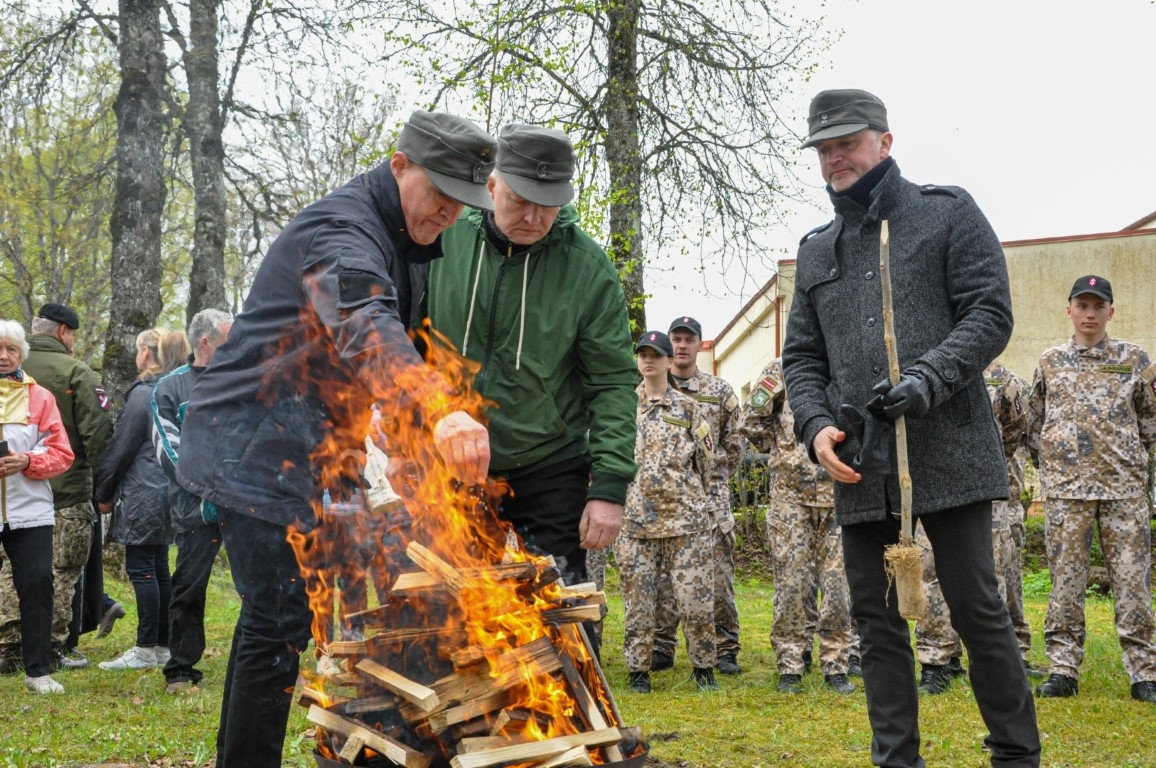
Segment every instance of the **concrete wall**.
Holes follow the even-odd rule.
[[[1098,274],[1110,280],[1114,292],[1115,318],[1107,325],[1110,336],[1139,344],[1152,354],[1156,354],[1156,231],[1146,228],[1121,233],[1005,243],[1015,318],[1015,329],[1007,349],[1001,357],[1003,362],[1030,382],[1040,355],[1047,348],[1064,342],[1072,335],[1072,325],[1066,314],[1067,296],[1076,278],[1086,274]]]

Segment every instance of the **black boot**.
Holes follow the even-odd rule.
[[[728,654],[718,656],[716,666],[720,673],[726,675],[736,675],[741,674],[742,670],[738,664],[734,655]]]
[[[848,676],[862,677],[862,669],[860,656],[852,653],[849,657]]]
[[[693,672],[693,676],[699,691],[716,691],[720,689],[714,677],[714,670],[711,668],[694,668]]]
[[[628,679],[628,686],[631,691],[643,694],[649,694],[652,690],[650,678],[648,670],[639,672],[630,672]]]
[[[951,683],[951,676],[946,665],[923,664],[918,691],[923,694],[934,695],[942,694],[949,690]]]
[[[1078,695],[1078,680],[1070,676],[1051,674],[1046,681],[1035,688],[1036,696],[1043,698],[1060,697],[1064,698]]]
[[[824,676],[824,685],[839,694],[844,695],[848,695],[854,693],[856,689],[854,685],[849,681],[846,674],[833,674]]]
[[[802,657],[804,669],[804,674],[808,674],[811,670],[813,662],[813,655],[811,649],[807,649],[802,652]]]
[[[1136,700],[1151,703],[1156,703],[1156,681],[1141,681],[1131,685],[1131,697]]]
[[[802,676],[797,674],[781,674],[777,686],[779,692],[794,694],[799,694],[803,693]]]
[[[958,678],[966,676],[966,669],[963,668],[960,657],[952,657],[946,666],[946,670],[952,678]]]
[[[673,668],[674,664],[674,656],[658,650],[652,652],[650,671],[658,672]]]

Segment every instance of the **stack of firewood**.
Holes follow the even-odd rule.
[[[548,768],[602,764],[641,766],[647,749],[637,728],[625,728],[581,622],[600,620],[606,597],[591,584],[565,586],[549,559],[458,569],[418,543],[411,543],[406,554],[422,570],[398,576],[385,603],[362,613],[366,640],[331,642],[325,650],[342,665],[344,673],[300,681],[298,703],[309,708],[308,719],[315,724],[319,765],[400,765],[408,768],[516,766]],[[479,623],[477,603],[482,602],[493,618],[481,617],[482,632],[466,632],[465,622]],[[501,598],[481,601],[478,589],[497,584],[484,594]],[[493,637],[499,642],[478,643],[477,637]]]

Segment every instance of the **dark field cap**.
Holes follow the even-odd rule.
[[[668,329],[668,333],[672,333],[676,330],[682,329],[691,331],[701,339],[702,335],[701,324],[694,318],[687,316],[683,316],[673,320]]]
[[[811,100],[808,118],[808,137],[801,147],[806,148],[825,140],[851,135],[867,128],[873,128],[885,132],[889,130],[885,105],[879,98],[866,91],[854,89],[824,90]]]
[[[1072,288],[1068,298],[1069,300],[1083,294],[1091,294],[1103,299],[1110,303],[1113,303],[1113,295],[1111,285],[1107,279],[1094,275],[1086,275],[1076,280]]]
[[[37,316],[54,321],[66,326],[71,329],[75,330],[79,328],[79,318],[76,312],[71,308],[65,305],[56,303],[46,303],[37,311]]]
[[[403,127],[396,148],[425,169],[431,181],[440,192],[454,200],[475,208],[493,211],[493,202],[486,185],[495,162],[496,144],[493,138],[470,121],[447,113],[416,110]]]
[[[575,191],[571,182],[575,169],[575,154],[572,143],[563,131],[539,126],[515,123],[504,127],[498,137],[497,169],[501,172],[506,183],[516,194],[535,204],[550,207],[562,206],[574,199]]]
[[[648,331],[639,338],[634,350],[636,354],[643,348],[648,347],[667,357],[673,357],[674,354],[672,345],[667,335],[661,332],[655,331]]]

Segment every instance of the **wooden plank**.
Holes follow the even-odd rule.
[[[486,654],[485,649],[477,646],[468,646],[451,651],[448,658],[456,669],[461,669],[486,660]]]
[[[598,731],[594,731],[513,745],[482,752],[456,755],[451,762],[452,768],[488,768],[506,763],[517,763],[538,761],[556,757],[575,747],[602,746],[618,742],[621,736],[615,727]]]
[[[525,742],[529,739],[522,734],[510,734],[508,735],[498,735],[462,738],[457,742],[456,749],[459,754],[466,754],[483,751]]]
[[[582,766],[593,766],[587,747],[577,746],[562,753],[555,757],[540,763],[535,766],[535,768],[570,768]]]
[[[570,586],[562,587],[560,594],[560,600],[569,600],[571,599],[582,600],[589,603],[596,603],[600,605],[606,605],[606,596],[604,592],[597,590],[596,586],[593,582]]]
[[[588,726],[594,730],[601,730],[607,728],[608,724],[571,657],[566,651],[559,654],[563,675],[569,684],[576,703]],[[606,755],[610,762],[619,762],[624,758],[617,744],[606,746]]]
[[[298,677],[298,697],[296,703],[300,706],[307,708],[314,704],[327,708],[334,708],[351,700],[346,697],[333,695],[310,687],[304,678]]]
[[[578,623],[588,621],[599,621],[602,617],[602,609],[601,605],[593,603],[560,608],[549,609],[542,612],[542,618],[544,622],[551,624]]]
[[[307,718],[310,722],[332,732],[348,737],[357,736],[364,741],[364,745],[382,754],[388,759],[407,768],[428,768],[431,762],[431,758],[397,741],[375,731],[361,724],[314,705],[310,708]]]
[[[363,659],[356,664],[356,669],[366,676],[395,694],[412,703],[424,712],[433,711],[439,704],[439,698],[437,693],[426,686],[410,680],[385,666],[371,659]]]
[[[458,570],[443,560],[418,542],[411,542],[407,547],[406,553],[409,558],[424,571],[433,576],[443,583],[445,589],[456,595],[465,584],[466,580]]]
[[[326,648],[328,655],[335,658],[354,657],[360,657],[368,655],[369,651],[369,647],[367,642],[363,640],[361,641],[334,641],[329,643]]]
[[[395,708],[400,700],[399,696],[392,694],[379,695],[381,696],[366,697],[350,700],[340,709],[346,714],[362,714],[372,712],[379,712]]]
[[[537,577],[538,571],[532,562],[522,562],[497,565],[479,568],[456,569],[466,582],[479,580],[496,581],[515,580],[521,582],[530,581]],[[425,591],[440,590],[443,586],[443,581],[431,573],[422,571],[399,574],[390,592],[399,595],[415,594]]]
[[[506,701],[506,690],[499,690],[485,697],[473,700],[465,704],[431,715],[428,720],[429,727],[436,733],[440,733],[452,725],[465,722],[505,707]]]

